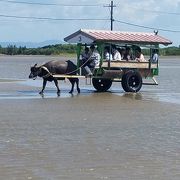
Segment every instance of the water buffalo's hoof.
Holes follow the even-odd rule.
[[[42,95],[43,93],[43,91],[40,91],[39,94]]]
[[[80,93],[80,89],[78,87],[77,92]]]
[[[60,96],[60,90],[57,90],[57,95]]]

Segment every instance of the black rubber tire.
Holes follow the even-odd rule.
[[[122,80],[121,85],[122,83],[122,88],[123,88],[125,92],[137,92],[141,89],[142,85],[142,78],[140,73],[136,71],[129,71],[127,72],[122,76]]]
[[[108,90],[111,86],[112,84],[112,80],[108,79],[103,79],[93,78],[92,81],[92,83],[95,89],[99,92],[104,92]]]

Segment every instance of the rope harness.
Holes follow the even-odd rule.
[[[69,75],[73,73],[78,71],[80,69],[89,61],[90,61],[91,57],[91,55],[83,64],[74,70],[70,72],[66,73],[65,74],[65,75]],[[53,75],[48,69],[48,68],[43,65],[39,67],[43,69],[48,73],[45,75],[41,77],[43,78],[47,78],[51,76],[53,76]]]
[[[66,73],[65,74],[65,75],[69,75],[75,72],[76,72],[81,68],[89,61],[90,61],[90,60],[92,56],[90,56],[83,64],[76,69],[70,72]]]
[[[47,71],[47,74],[41,77],[43,78],[47,78],[51,76],[53,76],[53,74],[49,72],[51,71],[47,70],[49,69],[47,68],[46,67],[42,65],[43,66],[39,66],[46,71]]]

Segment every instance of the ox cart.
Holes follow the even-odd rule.
[[[100,61],[99,66],[93,69],[93,74],[89,77],[92,78],[92,83],[94,87],[97,91],[102,92],[107,91],[111,86],[113,82],[121,82],[122,87],[125,92],[137,92],[141,89],[142,85],[158,85],[158,84],[154,76],[158,76],[159,70],[159,63],[158,59],[153,63],[152,57],[154,50],[159,48],[159,45],[168,45],[173,43],[164,37],[160,36],[156,33],[129,32],[112,31],[96,30],[90,30],[80,29],[80,30],[70,35],[64,39],[68,43],[77,44],[77,70],[79,75],[75,76],[65,75],[54,75],[56,78],[61,76],[69,78],[79,77],[83,77],[88,78],[84,72],[84,68],[81,62],[81,54],[85,47],[87,47],[91,45],[95,45],[100,55]],[[148,52],[149,54],[145,61],[140,62],[135,59],[131,58],[130,60],[113,60],[109,58],[108,60],[104,58],[105,49],[108,45],[110,51],[114,45],[115,46],[121,49],[125,49],[127,48],[131,50],[131,56],[135,55],[136,48],[141,47],[142,51]],[[150,82],[145,82],[146,79],[150,79]]]

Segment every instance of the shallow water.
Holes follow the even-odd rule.
[[[30,65],[32,65],[36,62],[42,63],[50,59],[55,59],[58,57],[6,57],[0,57],[0,76],[3,80],[0,85],[0,179],[17,180],[33,179],[36,180],[98,180],[106,179],[111,180],[180,180],[180,113],[179,109],[180,95],[179,89],[180,65],[180,59],[162,59],[160,68],[159,86],[143,86],[142,90],[138,93],[124,93],[120,84],[114,83],[109,92],[103,93],[96,93],[93,87],[85,85],[84,80],[81,81],[81,94],[74,93],[74,96],[68,93],[70,86],[68,82],[61,82],[61,95],[57,98],[55,86],[50,82],[43,97],[38,94],[42,84],[42,80],[38,79],[34,81],[28,79]]]
[[[157,79],[159,86],[144,85],[139,93],[135,94],[129,93],[125,93],[122,88],[120,83],[114,83],[109,92],[120,96],[124,96],[128,98],[137,98],[143,100],[161,101],[180,104],[180,90],[179,92],[180,86],[179,80],[180,74],[180,57],[162,57],[160,61],[160,73]],[[19,83],[22,84],[32,86],[39,87],[39,90],[42,86],[41,78],[35,81],[31,80],[28,80],[28,76],[30,72],[30,67],[36,63],[41,64],[48,61],[57,59],[61,60],[66,58],[59,57],[37,56],[2,56],[0,59],[0,82],[8,80],[9,81],[14,81],[17,79],[22,80],[26,80]],[[14,99],[23,98],[39,98],[35,92],[31,92],[25,91],[23,95],[23,89],[21,93],[18,92],[13,94],[9,94],[9,97],[5,95],[0,93],[0,99],[11,98],[16,98]],[[86,95],[94,93],[94,88],[90,85],[86,85],[85,80],[81,78],[81,88]],[[54,93],[56,90],[53,83],[48,83],[47,87],[51,88],[51,91],[45,91],[45,96],[43,96],[47,98],[51,98],[58,97]],[[70,86],[68,82],[65,83],[61,80],[62,90],[61,97],[71,97],[67,93]]]

